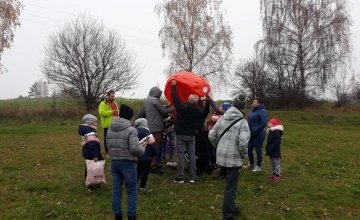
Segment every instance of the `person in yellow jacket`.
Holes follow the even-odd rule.
[[[119,109],[117,104],[115,100],[115,91],[111,90],[106,93],[105,100],[101,102],[100,102],[98,110],[100,116],[101,122],[101,126],[104,130],[104,145],[106,153],[108,153],[108,151],[106,139],[108,129],[110,126],[113,117],[119,117]]]

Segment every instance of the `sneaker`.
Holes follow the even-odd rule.
[[[261,167],[257,165],[256,165],[254,169],[251,171],[256,172],[260,172],[261,171]]]
[[[182,183],[180,184],[184,183],[184,178],[182,178],[176,177],[174,180],[175,183]]]
[[[279,182],[281,178],[279,177],[281,176],[274,176],[273,180],[271,181],[275,182]]]
[[[249,165],[246,166],[244,167],[250,170],[253,170],[254,169],[254,165],[252,164],[247,164]]]
[[[195,180],[194,179],[190,179],[189,182],[191,183],[195,183]]]
[[[274,175],[272,175],[268,177],[268,180],[272,180],[271,181],[274,179]]]
[[[139,191],[143,193],[148,193],[152,192],[152,189],[151,189],[147,187],[141,188],[140,186]]]

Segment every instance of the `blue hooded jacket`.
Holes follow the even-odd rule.
[[[92,160],[96,157],[99,159],[97,160],[103,160],[102,153],[101,155],[100,143],[96,141],[92,140],[94,141],[89,141],[83,145],[82,150],[82,156],[85,158],[83,159]],[[93,133],[93,132],[96,133],[96,129],[93,128],[88,125],[82,124],[83,125],[79,125],[78,134],[84,137],[86,134]]]
[[[252,138],[255,137],[265,137],[265,129],[267,125],[267,113],[263,104],[253,108],[249,113],[248,117],[248,121]]]
[[[146,147],[144,155],[143,155],[137,159],[144,161],[149,160],[150,160],[154,157],[156,153],[155,151],[155,147],[151,144]],[[141,127],[137,127],[139,128],[136,128],[138,132],[138,136],[139,140],[141,140],[147,136],[151,134],[149,130],[145,128]]]

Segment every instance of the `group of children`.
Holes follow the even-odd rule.
[[[171,117],[169,117],[164,120],[164,125],[165,129],[162,135],[161,146],[161,152],[157,153],[153,144],[155,141],[148,127],[148,121],[144,118],[140,118],[134,121],[134,127],[136,128],[138,135],[139,143],[145,147],[146,144],[146,149],[143,155],[138,157],[137,166],[137,178],[139,182],[139,191],[144,193],[151,192],[151,189],[146,186],[147,181],[151,168],[151,163],[153,158],[158,155],[162,160],[166,160],[166,155],[169,154],[168,159],[171,164],[174,158],[175,146],[175,136],[173,130],[173,121]],[[100,161],[104,159],[101,153],[100,142],[98,134],[96,133],[97,125],[97,117],[91,114],[86,114],[82,119],[83,123],[79,126],[78,133],[82,138],[82,155],[85,160],[89,160]],[[92,185],[87,186],[89,191],[95,187]],[[85,180],[87,176],[87,170],[85,167]]]
[[[147,185],[147,181],[151,168],[151,161],[156,155],[161,156],[163,160],[169,148],[169,160],[173,160],[175,144],[174,141],[175,137],[172,131],[172,121],[169,117],[165,122],[165,128],[162,138],[162,151],[157,154],[154,146],[152,145],[155,141],[149,130],[147,120],[144,118],[140,118],[134,121],[134,128],[131,124],[133,113],[130,115],[122,116],[122,110],[125,112],[129,111],[130,107],[121,104],[119,118],[125,117],[126,123],[136,130],[138,144],[141,148],[137,149],[137,154],[132,154],[132,158],[137,157],[132,162],[136,161],[137,166],[136,167],[137,178],[135,182],[136,191],[145,192],[143,193],[151,192],[151,190]],[[83,138],[82,145],[82,155],[84,159],[89,160],[100,161],[104,159],[101,153],[100,141],[96,133],[97,123],[97,119],[95,115],[87,114],[82,118],[84,123],[79,126],[78,134]],[[277,183],[280,179],[281,137],[284,129],[280,120],[275,118],[268,121],[268,135],[266,147],[266,155],[270,157],[270,162],[272,169],[272,174],[268,179]],[[111,143],[109,147],[109,155],[112,162],[117,160],[123,152],[117,152],[114,160],[114,153],[111,148]],[[221,117],[221,113],[216,115],[213,115],[210,121],[215,121],[209,124],[209,128],[215,124],[217,118]],[[232,105],[230,103],[223,103],[221,110],[224,112]],[[93,189],[94,185],[89,185],[87,190],[91,191]],[[87,172],[85,168],[85,179],[87,175]],[[125,183],[128,189],[128,184],[125,179]],[[123,215],[119,211],[118,216]],[[113,207],[114,205],[114,194],[113,196]],[[131,129],[127,127],[126,129]]]

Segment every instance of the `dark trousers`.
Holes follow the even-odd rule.
[[[105,152],[108,153],[108,151],[106,139],[108,128],[104,128],[104,144]]]
[[[211,155],[212,147],[209,140],[208,139],[208,131],[200,131],[196,134],[195,139],[195,153],[198,158],[196,162],[197,171],[200,173],[205,172],[210,173],[212,172],[211,161]]]
[[[255,147],[255,149],[257,158],[257,162],[256,164],[261,167],[262,163],[262,150],[263,146],[264,136],[258,136],[256,137],[251,137],[249,142],[248,145],[248,155],[250,164],[254,165],[254,156],[253,151]]]
[[[140,187],[145,189],[147,181],[151,167],[151,160],[140,160],[138,161],[137,172],[137,177],[138,183],[140,179]]]
[[[223,211],[222,209],[224,219],[233,219],[234,215],[235,207],[235,202],[237,190],[237,187],[239,179],[239,175],[240,167],[224,167],[226,176],[225,181],[225,189],[224,194]]]

